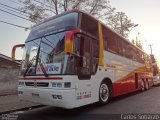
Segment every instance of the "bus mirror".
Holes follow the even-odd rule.
[[[70,31],[67,31],[65,37],[65,52],[70,54],[73,53],[73,40],[74,32]]]
[[[12,56],[11,54],[12,58],[12,61],[15,61],[15,53],[17,48],[22,48],[26,45],[24,44],[19,44],[14,46],[13,45],[12,52]]]
[[[80,30],[74,30],[72,31],[67,31],[65,35],[65,52],[69,54],[72,54],[74,50],[74,36],[75,34],[80,32]]]

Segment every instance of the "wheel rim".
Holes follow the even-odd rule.
[[[144,91],[145,87],[143,79],[141,83],[142,91]]]
[[[102,84],[100,87],[100,99],[104,102],[106,102],[108,100],[109,96],[109,89],[107,85],[106,84]]]

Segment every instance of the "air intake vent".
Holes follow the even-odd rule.
[[[49,83],[47,82],[25,82],[25,85],[28,86],[43,87],[48,87],[49,85]]]

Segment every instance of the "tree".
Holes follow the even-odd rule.
[[[133,27],[137,26],[139,24],[135,24],[131,22],[131,21],[124,12],[116,12],[116,13],[111,15],[108,17],[106,17],[107,21],[107,24],[117,32],[123,36],[123,37],[128,38],[128,36]]]
[[[42,21],[47,18],[51,16],[57,15],[65,11],[76,9],[82,10],[92,15],[102,21],[110,27],[122,35],[122,36],[127,37],[130,30],[135,24],[131,22],[130,18],[129,20],[126,14],[122,12],[115,12],[116,9],[111,7],[110,4],[109,0],[19,0],[19,2],[23,3],[24,6],[20,7],[19,9],[24,12],[28,14],[29,14],[29,19],[34,22],[37,22]]]
[[[30,20],[33,20],[31,21],[36,22],[41,21],[50,16],[51,16],[57,15],[65,11],[71,10],[74,9],[79,9],[85,11],[90,14],[95,16],[96,17],[102,17],[105,15],[101,13],[103,13],[112,14],[115,9],[110,7],[109,2],[108,0],[19,0],[19,2],[23,3],[24,6],[19,8],[22,10],[26,13],[26,11],[29,15]],[[105,12],[102,12],[103,11]]]

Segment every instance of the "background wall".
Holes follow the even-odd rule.
[[[12,62],[11,58],[8,57],[3,55],[0,55],[0,96],[2,95],[17,94],[17,93],[18,77],[20,68],[20,64],[17,62]]]

